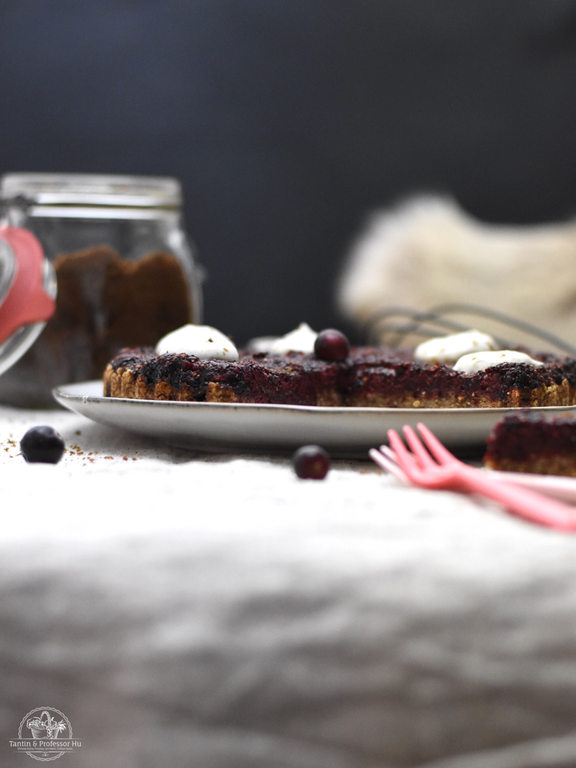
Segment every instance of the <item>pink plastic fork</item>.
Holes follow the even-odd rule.
[[[498,502],[514,515],[544,526],[566,531],[576,531],[576,509],[555,500],[514,484],[501,481],[493,482],[480,470],[465,464],[448,451],[423,423],[418,423],[418,428],[426,447],[410,426],[404,426],[403,431],[412,452],[407,449],[403,441],[395,430],[389,430],[388,435],[391,448],[382,453],[373,449],[369,453],[375,462],[394,473],[394,460],[402,472],[395,472],[399,477],[403,473],[413,485],[428,489],[447,490],[479,494]]]

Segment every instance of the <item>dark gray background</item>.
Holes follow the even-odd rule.
[[[487,221],[524,223],[564,218],[576,212],[576,3],[572,0],[281,0],[60,0],[0,0],[0,171],[96,172],[174,175],[184,182],[186,223],[210,277],[205,286],[205,319],[242,341],[255,334],[284,333],[304,319],[317,328],[343,324],[334,305],[334,283],[351,240],[360,232],[367,213],[415,191],[439,191],[453,195],[469,212]]]

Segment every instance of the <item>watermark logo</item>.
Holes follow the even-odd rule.
[[[81,747],[81,742],[73,738],[72,727],[67,717],[60,711],[51,707],[39,707],[26,714],[20,723],[17,739],[9,740],[10,747],[18,752],[22,752],[39,761],[52,761],[67,753],[72,752]]]

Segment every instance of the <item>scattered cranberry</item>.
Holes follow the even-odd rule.
[[[55,464],[59,462],[63,455],[65,447],[64,439],[50,426],[37,426],[28,430],[20,442],[20,450],[25,460],[30,463],[51,463]]]
[[[349,351],[349,342],[345,335],[339,331],[334,329],[327,329],[320,332],[315,340],[314,350],[317,357],[322,360],[334,362],[343,361],[348,357]]]
[[[321,447],[317,445],[307,445],[298,449],[294,454],[292,460],[294,469],[298,477],[304,479],[315,479],[320,480],[325,478],[330,468],[330,458],[326,451]]]

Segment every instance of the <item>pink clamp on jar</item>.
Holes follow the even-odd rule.
[[[0,225],[0,374],[12,366],[30,347],[40,334],[49,318],[53,315],[56,306],[55,299],[57,288],[54,271],[49,261],[45,259],[43,249],[39,241],[30,231],[19,227]]]

